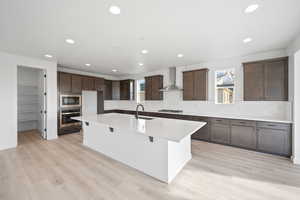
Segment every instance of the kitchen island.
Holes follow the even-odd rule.
[[[167,183],[171,182],[185,165],[191,158],[191,135],[196,131],[204,126],[206,122],[185,121],[181,120],[160,118],[142,118],[136,119],[133,115],[110,113],[97,115],[95,114],[72,118],[83,122],[83,144],[88,147],[138,170],[157,179]]]

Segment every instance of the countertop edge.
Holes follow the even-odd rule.
[[[154,136],[150,134],[144,134],[140,133],[146,137],[160,138],[168,141],[180,143],[183,139],[189,136],[190,136],[196,132],[199,128],[197,128],[196,129],[192,131],[182,138],[180,139],[176,139],[160,136]],[[93,123],[104,125],[110,127],[110,126],[113,127],[114,125],[107,123],[102,122],[100,121],[89,119],[85,119],[85,116],[82,116],[78,117],[73,117],[71,118],[80,121],[84,123],[84,122]],[[201,128],[207,124],[207,122],[202,122],[200,123],[204,123],[204,125],[200,127]],[[123,113],[117,113],[120,114],[125,114]],[[166,118],[161,118],[164,119],[168,119]],[[179,120],[177,119],[172,119],[175,120]],[[94,115],[98,115],[100,114],[96,114]],[[157,118],[159,118],[158,116]]]
[[[147,113],[172,115],[177,116],[199,117],[216,118],[220,118],[232,120],[245,120],[250,121],[269,122],[278,123],[289,124],[293,124],[293,121],[285,120],[268,119],[264,118],[248,117],[240,117],[238,118],[226,116],[200,115],[191,114],[187,113],[172,113],[168,112],[150,111],[139,111],[139,112],[142,116],[143,114],[146,115]],[[110,110],[105,110],[105,113],[118,113],[131,114],[135,113],[135,111],[134,110],[122,109],[112,109]],[[125,113],[127,112],[132,112],[130,113]],[[164,118],[163,116],[162,118]]]

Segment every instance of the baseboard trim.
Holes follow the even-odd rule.
[[[300,159],[293,156],[292,155],[291,159],[293,163],[293,164],[300,165]]]

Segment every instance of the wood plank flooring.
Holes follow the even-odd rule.
[[[262,199],[281,200],[300,199],[300,167],[291,164],[289,160],[281,157],[198,141],[192,141],[192,148],[193,158],[171,184],[167,185],[111,159],[82,146],[82,134],[65,135],[56,140],[49,141],[41,140],[37,133],[33,131],[27,133],[19,134],[19,146],[15,149],[0,151],[0,200],[7,200],[89,200],[103,199],[108,200],[191,200],[212,200],[216,199],[221,200],[233,199],[242,200],[249,200]]]

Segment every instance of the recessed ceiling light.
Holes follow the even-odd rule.
[[[252,41],[252,38],[248,37],[249,38],[245,38],[243,41],[244,43],[248,43]]]
[[[111,14],[118,15],[122,12],[121,11],[119,7],[117,6],[113,6],[115,5],[111,6],[110,6],[109,10]]]
[[[139,63],[139,66],[143,66],[144,64],[143,63]]]
[[[47,58],[52,58],[53,56],[49,54],[48,54],[43,55]]]
[[[115,69],[113,69],[112,72],[117,72],[117,70]]]
[[[89,63],[85,64],[87,66],[91,66],[91,64],[87,64]]]
[[[181,58],[185,55],[181,54],[178,54],[177,57],[179,58]]]
[[[147,54],[148,52],[149,51],[145,49],[140,52],[143,54]]]
[[[258,9],[259,5],[257,4],[254,4],[250,5],[243,11],[248,14],[253,12]]]
[[[69,44],[74,44],[76,42],[74,40],[69,38],[70,39],[66,39],[65,42]]]

